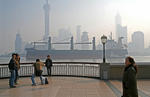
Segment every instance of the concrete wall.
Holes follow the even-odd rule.
[[[122,79],[124,68],[124,64],[122,63],[115,63],[117,64],[113,63],[111,64],[110,65],[110,76],[109,74],[111,80],[112,79]],[[138,67],[138,70],[137,79],[150,79],[150,63],[136,63]]]

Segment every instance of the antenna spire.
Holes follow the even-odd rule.
[[[48,4],[48,0],[46,0],[47,5]]]

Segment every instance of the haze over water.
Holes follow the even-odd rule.
[[[150,5],[149,7],[150,1],[148,0],[49,0],[50,8],[50,33],[54,36],[58,35],[58,30],[62,28],[69,28],[71,31],[73,35],[75,35],[75,31],[76,25],[82,25],[82,31],[86,31],[89,32],[89,36],[91,39],[94,35],[96,37],[97,45],[100,41],[100,38],[103,34],[108,35],[112,32],[113,32],[113,38],[115,38],[115,24],[114,19],[117,12],[119,12],[122,18],[122,25],[124,25],[128,27],[128,42],[132,41],[131,40],[131,35],[134,31],[138,31],[139,30],[144,32],[145,36],[145,47],[148,47],[150,42],[150,37],[149,39],[150,33],[150,26],[149,28],[150,22],[150,12],[149,14]],[[0,54],[8,53],[14,51],[14,47],[15,37],[16,33],[20,33],[22,37],[24,42],[30,42],[34,41],[41,40],[44,34],[44,16],[43,5],[45,4],[45,0],[0,0],[0,46],[1,44],[0,50]]]
[[[73,59],[75,60],[53,60],[53,62],[102,62],[102,59],[79,59],[81,60],[77,59]],[[136,62],[150,62],[150,56],[132,56],[134,57]],[[124,63],[124,58],[115,58],[117,59],[111,58],[113,59],[106,59],[107,61],[105,62],[116,63]],[[7,64],[7,62],[8,64],[11,57],[0,57],[0,64],[5,63]],[[21,62],[35,62],[35,60],[30,61],[32,60],[29,61],[28,59],[27,61],[25,57],[21,57]],[[41,60],[44,61],[46,60]]]

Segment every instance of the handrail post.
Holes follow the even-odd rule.
[[[110,63],[100,63],[100,76],[101,80],[109,80],[110,78]]]
[[[51,74],[56,75],[72,76],[74,76],[93,77],[97,77],[99,76],[96,76],[100,74],[96,71],[99,71],[98,64],[99,66],[99,63],[87,62],[53,62],[52,72],[54,72]],[[30,76],[34,73],[34,68],[32,64],[34,64],[34,62],[28,62],[30,63],[25,62],[27,63],[20,63],[20,67],[21,65],[19,72],[19,74],[21,77]],[[8,64],[0,64],[0,78],[2,78],[9,77],[8,66]],[[47,71],[45,66],[43,69],[43,75],[47,74],[46,71]]]

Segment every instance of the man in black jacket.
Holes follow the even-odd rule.
[[[51,76],[51,73],[52,61],[50,57],[50,55],[48,55],[46,61],[45,62],[47,69],[48,76]]]
[[[12,54],[12,57],[10,61],[8,66],[9,68],[9,70],[11,74],[10,75],[9,84],[10,88],[15,88],[17,86],[14,86],[15,74],[15,69],[17,68],[16,65],[16,55],[14,54]]]

